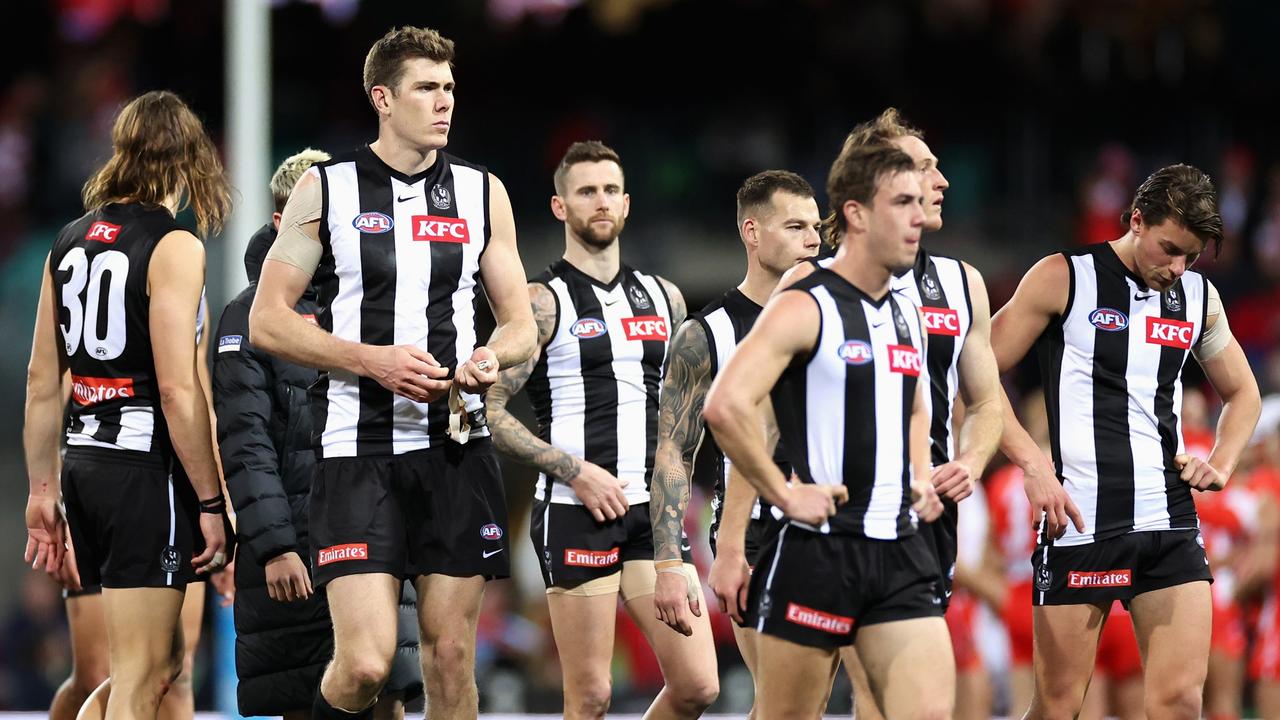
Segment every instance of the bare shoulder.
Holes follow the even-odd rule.
[[[803,261],[798,263],[784,273],[774,291],[774,296],[793,285],[797,282],[811,275],[816,271],[816,266],[811,262]]]
[[[668,297],[673,324],[677,325],[683,322],[687,316],[687,308],[685,300],[678,286],[674,283],[664,277],[655,275],[655,277],[662,286]]]

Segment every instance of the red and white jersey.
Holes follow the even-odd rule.
[[[1035,518],[1024,490],[1022,469],[1010,463],[1002,467],[992,474],[987,484],[987,500],[989,512],[989,520],[997,538],[1004,564],[1005,577],[1011,583],[1030,582],[1032,577],[1031,558],[1036,546],[1036,534],[1033,528]]]

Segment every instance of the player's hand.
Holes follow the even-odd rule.
[[[1083,516],[1057,477],[1053,468],[1046,456],[1039,454],[1031,464],[1022,468],[1024,472],[1024,490],[1036,519],[1033,527],[1037,532],[1041,530],[1041,521],[1045,524],[1044,530],[1046,537],[1054,539],[1061,538],[1067,530],[1069,521],[1073,524],[1078,532],[1082,533],[1086,530]]]
[[[309,598],[313,593],[312,583],[305,564],[297,552],[289,551],[268,560],[265,566],[266,580],[269,597],[278,602],[290,602]]]
[[[495,353],[487,347],[482,346],[476,348],[468,361],[459,366],[455,374],[454,381],[464,391],[476,394],[482,393],[497,381],[499,377],[499,364]]]
[[[197,574],[205,574],[217,571],[225,567],[229,560],[226,554],[226,536],[224,526],[224,514],[219,514],[200,512],[199,517],[200,530],[205,541],[205,548],[203,552],[192,559],[192,564],[196,570]]]
[[[741,550],[734,550],[719,543],[717,554],[712,564],[708,579],[711,588],[717,599],[721,611],[727,614],[740,626],[744,625],[747,608],[747,600],[750,582],[751,570]]]
[[[781,508],[787,517],[812,526],[819,526],[826,522],[828,518],[836,514],[838,505],[842,504],[848,500],[848,488],[844,485],[822,485],[811,483],[791,482],[782,496]]]
[[[933,522],[943,513],[943,506],[941,500],[930,479],[924,478],[918,478],[911,481],[912,508],[923,522]]]
[[[235,559],[233,558],[223,569],[212,574],[210,581],[220,599],[220,606],[225,608],[233,606],[236,589],[234,577],[235,573]]]
[[[598,523],[619,519],[629,510],[629,503],[623,490],[630,481],[619,479],[599,466],[581,459],[579,473],[567,482]]]
[[[365,375],[393,393],[421,403],[430,403],[447,393],[451,385],[447,368],[442,367],[431,354],[412,344],[391,346],[363,346],[361,362]]]
[[[1197,457],[1185,453],[1175,456],[1174,463],[1181,471],[1179,477],[1190,486],[1201,491],[1219,491],[1225,488],[1228,478],[1207,462]]]
[[[56,579],[62,568],[65,552],[64,538],[66,525],[62,510],[56,498],[44,495],[29,495],[25,515],[28,536],[24,554],[24,561],[31,564],[32,569],[42,570]]]
[[[931,481],[938,495],[957,503],[973,494],[975,479],[971,469],[966,463],[956,460],[944,464],[933,469],[931,476]]]
[[[656,617],[674,630],[686,636],[691,636],[693,631],[690,613],[698,618],[702,616],[700,605],[701,597],[701,587],[692,587],[683,567],[668,569],[658,569],[654,598]]]

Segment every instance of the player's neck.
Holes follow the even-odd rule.
[[[864,243],[853,242],[847,237],[842,243],[829,269],[837,273],[872,299],[878,300],[889,292],[892,275],[890,269],[869,256],[865,251]]]
[[[737,288],[741,293],[754,303],[761,306],[765,305],[781,279],[781,275],[776,274],[760,265],[754,258],[749,258],[747,274]]]
[[[620,268],[620,260],[619,243],[617,238],[607,246],[600,247],[583,241],[571,235],[571,231],[566,228],[566,249],[563,258],[578,269],[599,282],[607,284],[617,276]]]
[[[369,145],[371,151],[385,164],[395,170],[406,175],[415,175],[431,167],[436,161],[438,150],[434,149],[414,148],[399,144],[392,138],[380,136],[379,139]]]
[[[1124,266],[1132,273],[1137,274],[1137,269],[1135,257],[1135,239],[1131,230],[1119,239],[1108,242],[1111,248]]]

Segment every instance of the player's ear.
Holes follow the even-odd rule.
[[[867,231],[867,216],[868,208],[855,200],[847,200],[841,208],[847,226],[851,231],[861,233]]]
[[[759,247],[759,240],[758,225],[755,218],[748,216],[742,222],[740,228],[740,235],[747,246],[756,249]]]
[[[567,215],[564,200],[558,195],[553,195],[550,201],[551,211],[556,219],[563,222],[567,219]]]

